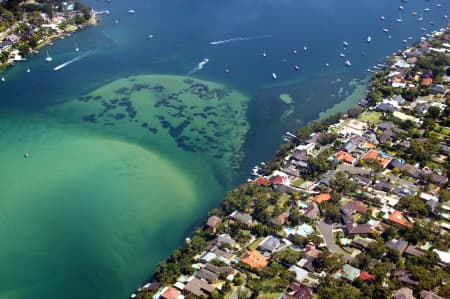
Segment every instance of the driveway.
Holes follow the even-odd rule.
[[[330,252],[338,254],[344,256],[344,259],[349,260],[351,259],[351,255],[348,254],[335,244],[332,230],[333,230],[333,224],[329,224],[325,223],[322,219],[317,225],[317,227],[323,236]]]

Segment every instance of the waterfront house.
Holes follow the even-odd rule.
[[[216,233],[216,226],[222,221],[221,218],[220,218],[216,216],[212,216],[208,218],[207,223],[206,225],[210,228],[213,233]]]
[[[181,299],[185,297],[182,294],[181,296],[181,292],[173,287],[166,287],[168,288],[164,288],[161,293],[160,296],[161,299]]]
[[[252,223],[252,216],[246,213],[245,213],[235,210],[231,215],[230,213],[230,218],[231,218],[236,221],[244,224],[248,226],[250,226]]]
[[[211,285],[205,281],[199,279],[194,277],[190,277],[187,282],[184,289],[185,290],[190,293],[197,297],[207,296],[209,294],[214,290],[214,286]]]

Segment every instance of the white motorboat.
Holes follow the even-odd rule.
[[[351,66],[352,65],[350,61],[348,60],[347,60],[343,63],[347,66]]]
[[[276,73],[272,73],[272,77],[275,81],[277,78],[277,74]]]
[[[49,53],[47,49],[47,55],[45,59],[47,62],[51,62],[53,60],[51,56],[50,57]]]

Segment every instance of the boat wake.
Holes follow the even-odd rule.
[[[263,36],[259,36],[241,37],[231,38],[229,39],[217,41],[213,41],[208,44],[213,45],[218,45],[223,44],[236,42],[241,41],[246,41],[258,39],[270,37],[266,35]]]
[[[191,75],[202,69],[203,69],[203,67],[210,61],[208,60],[210,59],[206,58],[202,60],[196,67],[191,70],[188,74]]]
[[[84,58],[93,54],[94,54],[94,51],[89,51],[85,53],[74,58],[59,65],[53,68],[54,71],[57,71],[67,66]]]

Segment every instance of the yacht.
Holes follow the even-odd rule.
[[[340,53],[339,56],[341,57],[345,57],[345,54],[344,53]]]
[[[45,59],[47,62],[51,62],[52,61],[52,57],[50,56],[48,51],[47,50],[47,55]]]
[[[128,13],[133,14],[135,13],[135,10],[134,9],[130,9],[129,11],[128,9]]]
[[[272,73],[272,77],[275,81],[277,78],[277,74],[276,73]]]
[[[367,37],[367,41],[369,44],[372,40],[372,37],[370,36]]]
[[[389,33],[389,29],[385,28],[382,30],[387,33],[388,31]]]
[[[385,17],[384,16],[380,16],[381,21],[382,20],[385,20]]]

